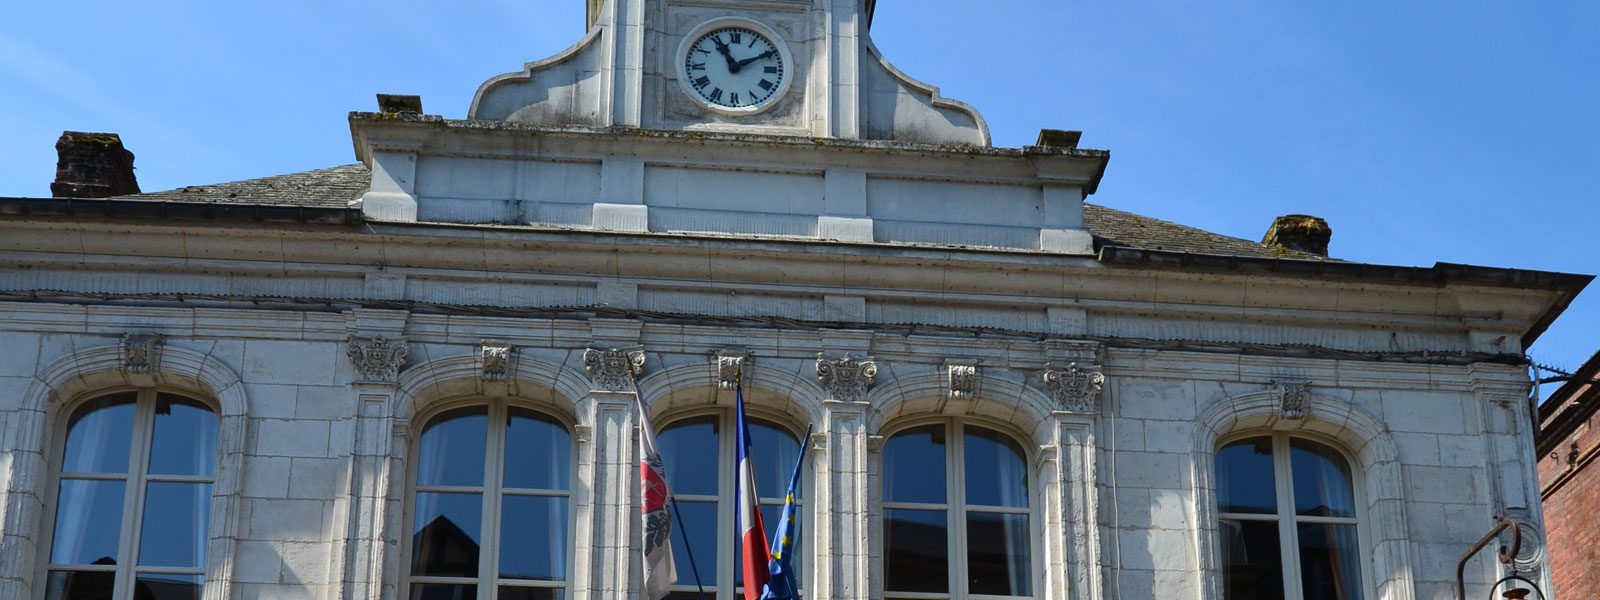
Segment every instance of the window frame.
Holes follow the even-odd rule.
[[[1372,546],[1369,536],[1370,522],[1364,470],[1340,441],[1306,432],[1250,431],[1224,436],[1216,443],[1208,464],[1213,482],[1216,476],[1217,454],[1224,447],[1247,439],[1268,438],[1272,445],[1273,474],[1277,512],[1269,514],[1253,513],[1230,513],[1221,511],[1221,495],[1213,488],[1212,509],[1215,516],[1213,550],[1219,558],[1217,578],[1220,584],[1227,566],[1220,550],[1222,541],[1220,523],[1224,520],[1246,520],[1276,523],[1279,535],[1280,563],[1283,567],[1286,600],[1301,600],[1305,597],[1300,562],[1300,548],[1297,525],[1301,523],[1316,523],[1353,525],[1357,531],[1356,541],[1361,579],[1360,591],[1363,599],[1378,598],[1371,568]],[[1313,442],[1335,451],[1349,469],[1354,518],[1295,515],[1291,459],[1291,442],[1296,439]]]
[[[579,477],[580,453],[576,427],[568,416],[547,407],[506,398],[475,397],[435,403],[412,420],[419,425],[411,429],[407,438],[406,473],[401,524],[403,533],[400,540],[397,595],[409,599],[413,583],[431,583],[476,586],[478,600],[495,600],[500,587],[529,587],[561,590],[563,599],[572,600],[577,553],[578,495],[575,490]],[[568,433],[569,451],[569,478],[567,491],[518,489],[513,495],[568,498],[567,517],[566,572],[560,582],[533,580],[502,580],[499,571],[500,548],[499,544],[502,497],[506,494],[504,484],[505,428],[492,427],[497,418],[507,418],[513,408],[534,412],[560,425]],[[480,531],[479,573],[470,582],[465,578],[414,575],[412,560],[416,496],[424,492],[475,493],[482,495]],[[450,411],[481,406],[486,409],[484,483],[479,486],[417,486],[417,467],[420,461],[421,437],[434,419]]]
[[[1043,583],[1041,514],[1039,513],[1043,492],[1038,481],[1035,448],[1022,441],[1028,438],[1016,435],[1011,427],[994,421],[970,417],[960,418],[941,417],[910,420],[897,424],[882,435],[883,445],[879,448],[876,462],[877,472],[871,485],[877,506],[874,530],[879,551],[876,568],[880,569],[877,597],[887,600],[1014,600],[1040,597]],[[966,513],[972,509],[966,502],[965,439],[968,425],[994,432],[1022,447],[1025,479],[1028,486],[1028,506],[1024,508],[981,506],[976,512],[996,514],[1027,514],[1029,519],[1029,584],[1033,594],[1026,596],[1004,596],[967,593],[966,588],[968,569],[966,550]],[[896,509],[945,510],[947,522],[948,592],[942,593],[892,591],[887,588],[887,579],[881,572],[887,557],[885,525],[886,510]],[[946,444],[945,460],[946,482],[946,500],[945,504],[927,503],[892,502],[885,499],[883,478],[886,468],[888,442],[901,433],[929,425],[944,425],[950,443]]]
[[[182,389],[168,386],[114,386],[80,393],[64,404],[54,420],[48,463],[50,476],[43,494],[44,514],[38,526],[42,536],[38,545],[35,594],[42,599],[47,591],[49,573],[53,571],[109,572],[114,574],[113,600],[126,600],[133,597],[135,580],[140,573],[199,576],[202,582],[202,594],[213,578],[210,566],[215,557],[211,556],[219,471],[223,466],[223,412],[217,400]],[[203,544],[206,553],[199,567],[142,567],[137,564],[147,488],[153,477],[156,483],[205,483],[211,486]],[[117,541],[118,561],[116,565],[65,565],[51,561],[55,546],[55,526],[59,516],[61,483],[67,480],[90,481],[120,481],[125,482]],[[215,456],[211,476],[149,475],[149,460],[154,434],[156,402],[159,394],[179,396],[209,409],[217,423]],[[99,399],[126,393],[135,393],[135,415],[130,427],[129,465],[122,475],[103,473],[63,473],[72,416],[86,404]]]
[[[737,534],[732,527],[738,506],[733,487],[737,466],[733,457],[736,450],[736,409],[730,406],[670,413],[661,417],[651,417],[652,423],[663,423],[656,431],[658,446],[664,433],[683,422],[709,417],[716,418],[718,429],[718,495],[714,498],[708,495],[671,493],[674,499],[693,502],[717,501],[717,556],[711,558],[718,566],[717,580],[708,586],[708,596],[724,600],[741,599],[743,586],[736,581],[735,563]],[[806,457],[801,476],[802,494],[796,500],[802,538],[795,543],[810,549],[815,549],[814,528],[806,525],[814,522],[814,512],[803,490],[814,490],[813,454],[802,449]],[[797,430],[783,414],[746,404],[747,419],[764,423],[788,433],[799,444],[804,443],[804,432]],[[812,550],[811,559],[801,562],[798,577],[799,592],[807,592],[812,589],[812,574],[816,568],[817,556]],[[775,496],[770,490],[758,499],[758,505],[783,507],[785,490],[778,490]],[[699,590],[692,584],[675,584],[670,587],[670,594],[695,594]],[[693,580],[687,558],[674,555],[674,560],[680,574],[687,571]],[[677,530],[680,521],[673,520],[674,537],[682,535]],[[706,557],[696,556],[696,563],[705,563]],[[675,465],[668,464],[666,468],[669,476]],[[776,528],[776,523],[764,524]]]

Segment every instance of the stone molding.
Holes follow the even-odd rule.
[[[486,340],[479,344],[478,351],[481,367],[480,378],[485,381],[506,381],[510,375],[515,357],[515,347],[500,341]]]
[[[818,353],[816,367],[817,375],[828,395],[831,399],[844,402],[860,402],[864,400],[878,373],[878,366],[870,357],[858,361],[847,355],[840,359],[827,359],[824,353]]]
[[[1080,413],[1098,414],[1100,410],[1100,400],[1105,381],[1105,375],[1096,367],[1080,368],[1079,363],[1073,362],[1065,369],[1048,368],[1041,374],[1046,387],[1050,392],[1059,410]]]
[[[744,368],[750,361],[750,353],[742,350],[723,350],[716,354],[718,385],[719,389],[726,390],[734,390],[742,379]]]
[[[34,581],[35,553],[20,549],[38,534],[43,518],[45,486],[54,481],[41,450],[48,426],[58,420],[65,405],[83,394],[130,384],[125,342],[96,347],[69,354],[39,368],[12,418],[12,425],[0,432],[0,450],[13,458],[0,478],[7,485],[0,493],[4,513],[0,517],[0,547],[12,556],[22,556],[22,560],[0,560],[0,593],[10,589],[7,583]],[[204,598],[223,598],[232,587],[243,495],[245,449],[249,447],[248,400],[240,377],[219,357],[178,346],[162,345],[158,360],[145,363],[150,367],[133,383],[185,389],[214,400],[219,411],[219,455],[207,537]],[[38,591],[25,589],[21,597],[30,597]],[[35,501],[21,501],[18,496],[32,496]]]
[[[360,381],[390,383],[394,383],[409,357],[409,348],[404,338],[390,339],[380,335],[369,337],[350,335],[347,339],[347,354],[356,370]]]
[[[161,347],[164,343],[164,338],[158,334],[130,333],[124,335],[121,341],[122,361],[122,370],[128,373],[139,374],[148,374],[159,368]]]
[[[583,353],[583,364],[591,379],[593,391],[610,392],[630,392],[635,390],[637,374],[641,373],[646,361],[646,357],[643,349],[611,349],[605,350],[590,348]]]

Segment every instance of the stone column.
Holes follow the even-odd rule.
[[[1043,545],[1045,571],[1043,597],[1055,600],[1102,597],[1096,458],[1095,424],[1100,408],[1104,377],[1097,369],[1080,367],[1076,362],[1063,369],[1046,369],[1044,380],[1058,408],[1051,416],[1048,429],[1040,429],[1042,450],[1036,471],[1042,486],[1045,539]]]
[[[386,600],[398,598],[399,549],[396,534],[403,528],[400,522],[403,476],[404,430],[397,441],[396,428],[402,427],[391,413],[398,387],[396,383],[399,372],[408,359],[409,351],[405,340],[351,335],[348,341],[347,353],[353,364],[357,380],[351,385],[358,398],[356,420],[350,447],[349,478],[335,530],[343,535],[335,541],[331,577],[336,583],[331,596],[338,600]]]
[[[814,455],[817,507],[815,586],[812,597],[836,600],[865,600],[872,596],[872,580],[868,566],[872,561],[871,544],[871,487],[869,478],[867,417],[871,407],[865,400],[865,392],[871,385],[877,370],[876,363],[849,359],[829,360],[819,356],[817,370],[828,396],[824,401],[822,432]]]
[[[639,350],[604,350],[590,349],[584,352],[584,365],[592,380],[589,402],[593,412],[588,421],[593,424],[589,442],[580,447],[580,461],[586,464],[590,480],[579,485],[590,491],[587,514],[578,514],[579,531],[574,534],[575,547],[586,550],[575,565],[577,600],[628,600],[640,567],[637,561],[640,520],[635,500],[639,489],[634,454],[636,415],[634,378],[644,364],[644,353]]]

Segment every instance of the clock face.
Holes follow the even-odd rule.
[[[755,112],[769,105],[787,86],[788,69],[785,63],[786,53],[767,36],[750,28],[738,26],[725,26],[712,29],[688,41],[681,56],[683,82],[693,97],[713,107],[731,112]]]

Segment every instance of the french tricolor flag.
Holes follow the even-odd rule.
[[[737,509],[736,529],[740,536],[740,550],[743,561],[744,600],[758,600],[770,578],[769,563],[769,549],[760,510],[756,479],[750,454],[751,443],[746,420],[741,381],[736,387],[738,473],[736,481]]]

